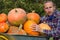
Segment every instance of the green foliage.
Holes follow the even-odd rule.
[[[43,5],[38,1],[40,0],[0,0],[0,13],[4,12],[4,13],[8,14],[9,11],[14,8],[23,8],[28,14],[28,12],[32,12],[32,10],[36,10],[34,11],[36,12],[40,15],[44,13],[43,10]]]
[[[43,4],[41,3],[46,0],[0,0],[0,13],[4,12],[5,13],[8,14],[9,11],[10,11],[11,9],[13,9],[13,8],[21,8],[24,9],[28,13],[28,12],[32,12],[33,10],[35,10],[35,12],[37,12],[40,16],[43,16],[44,15],[44,11],[43,11]],[[57,0],[53,0],[56,4],[59,4],[59,3],[57,3],[58,1]],[[59,6],[59,5],[56,5]],[[56,1],[57,1],[57,2]]]
[[[56,4],[57,8],[60,8],[60,0],[54,0],[52,1]]]
[[[0,3],[0,13],[5,12],[3,13],[8,13],[10,9],[14,8],[13,4],[15,4],[11,1],[5,0],[1,0]]]

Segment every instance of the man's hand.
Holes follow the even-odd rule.
[[[33,25],[31,25],[31,27],[32,31],[43,32],[43,30],[38,26],[40,25],[35,24]]]

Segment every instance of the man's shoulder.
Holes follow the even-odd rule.
[[[47,17],[45,16],[43,16],[42,15],[41,20],[43,20]]]
[[[43,16],[40,18],[45,18],[47,16]]]
[[[57,16],[60,16],[60,11],[58,9],[57,12]]]
[[[58,9],[55,15],[56,15],[56,17],[60,19],[60,11]]]

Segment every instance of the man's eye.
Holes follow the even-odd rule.
[[[53,8],[51,7],[47,7],[44,9]]]
[[[48,7],[51,8],[53,7]]]
[[[45,9],[49,9],[47,8],[49,7],[45,8]]]

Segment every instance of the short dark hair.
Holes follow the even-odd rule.
[[[50,2],[51,2],[54,4],[52,5],[56,7],[56,5],[53,1],[49,0],[45,1],[44,0],[43,4]]]

